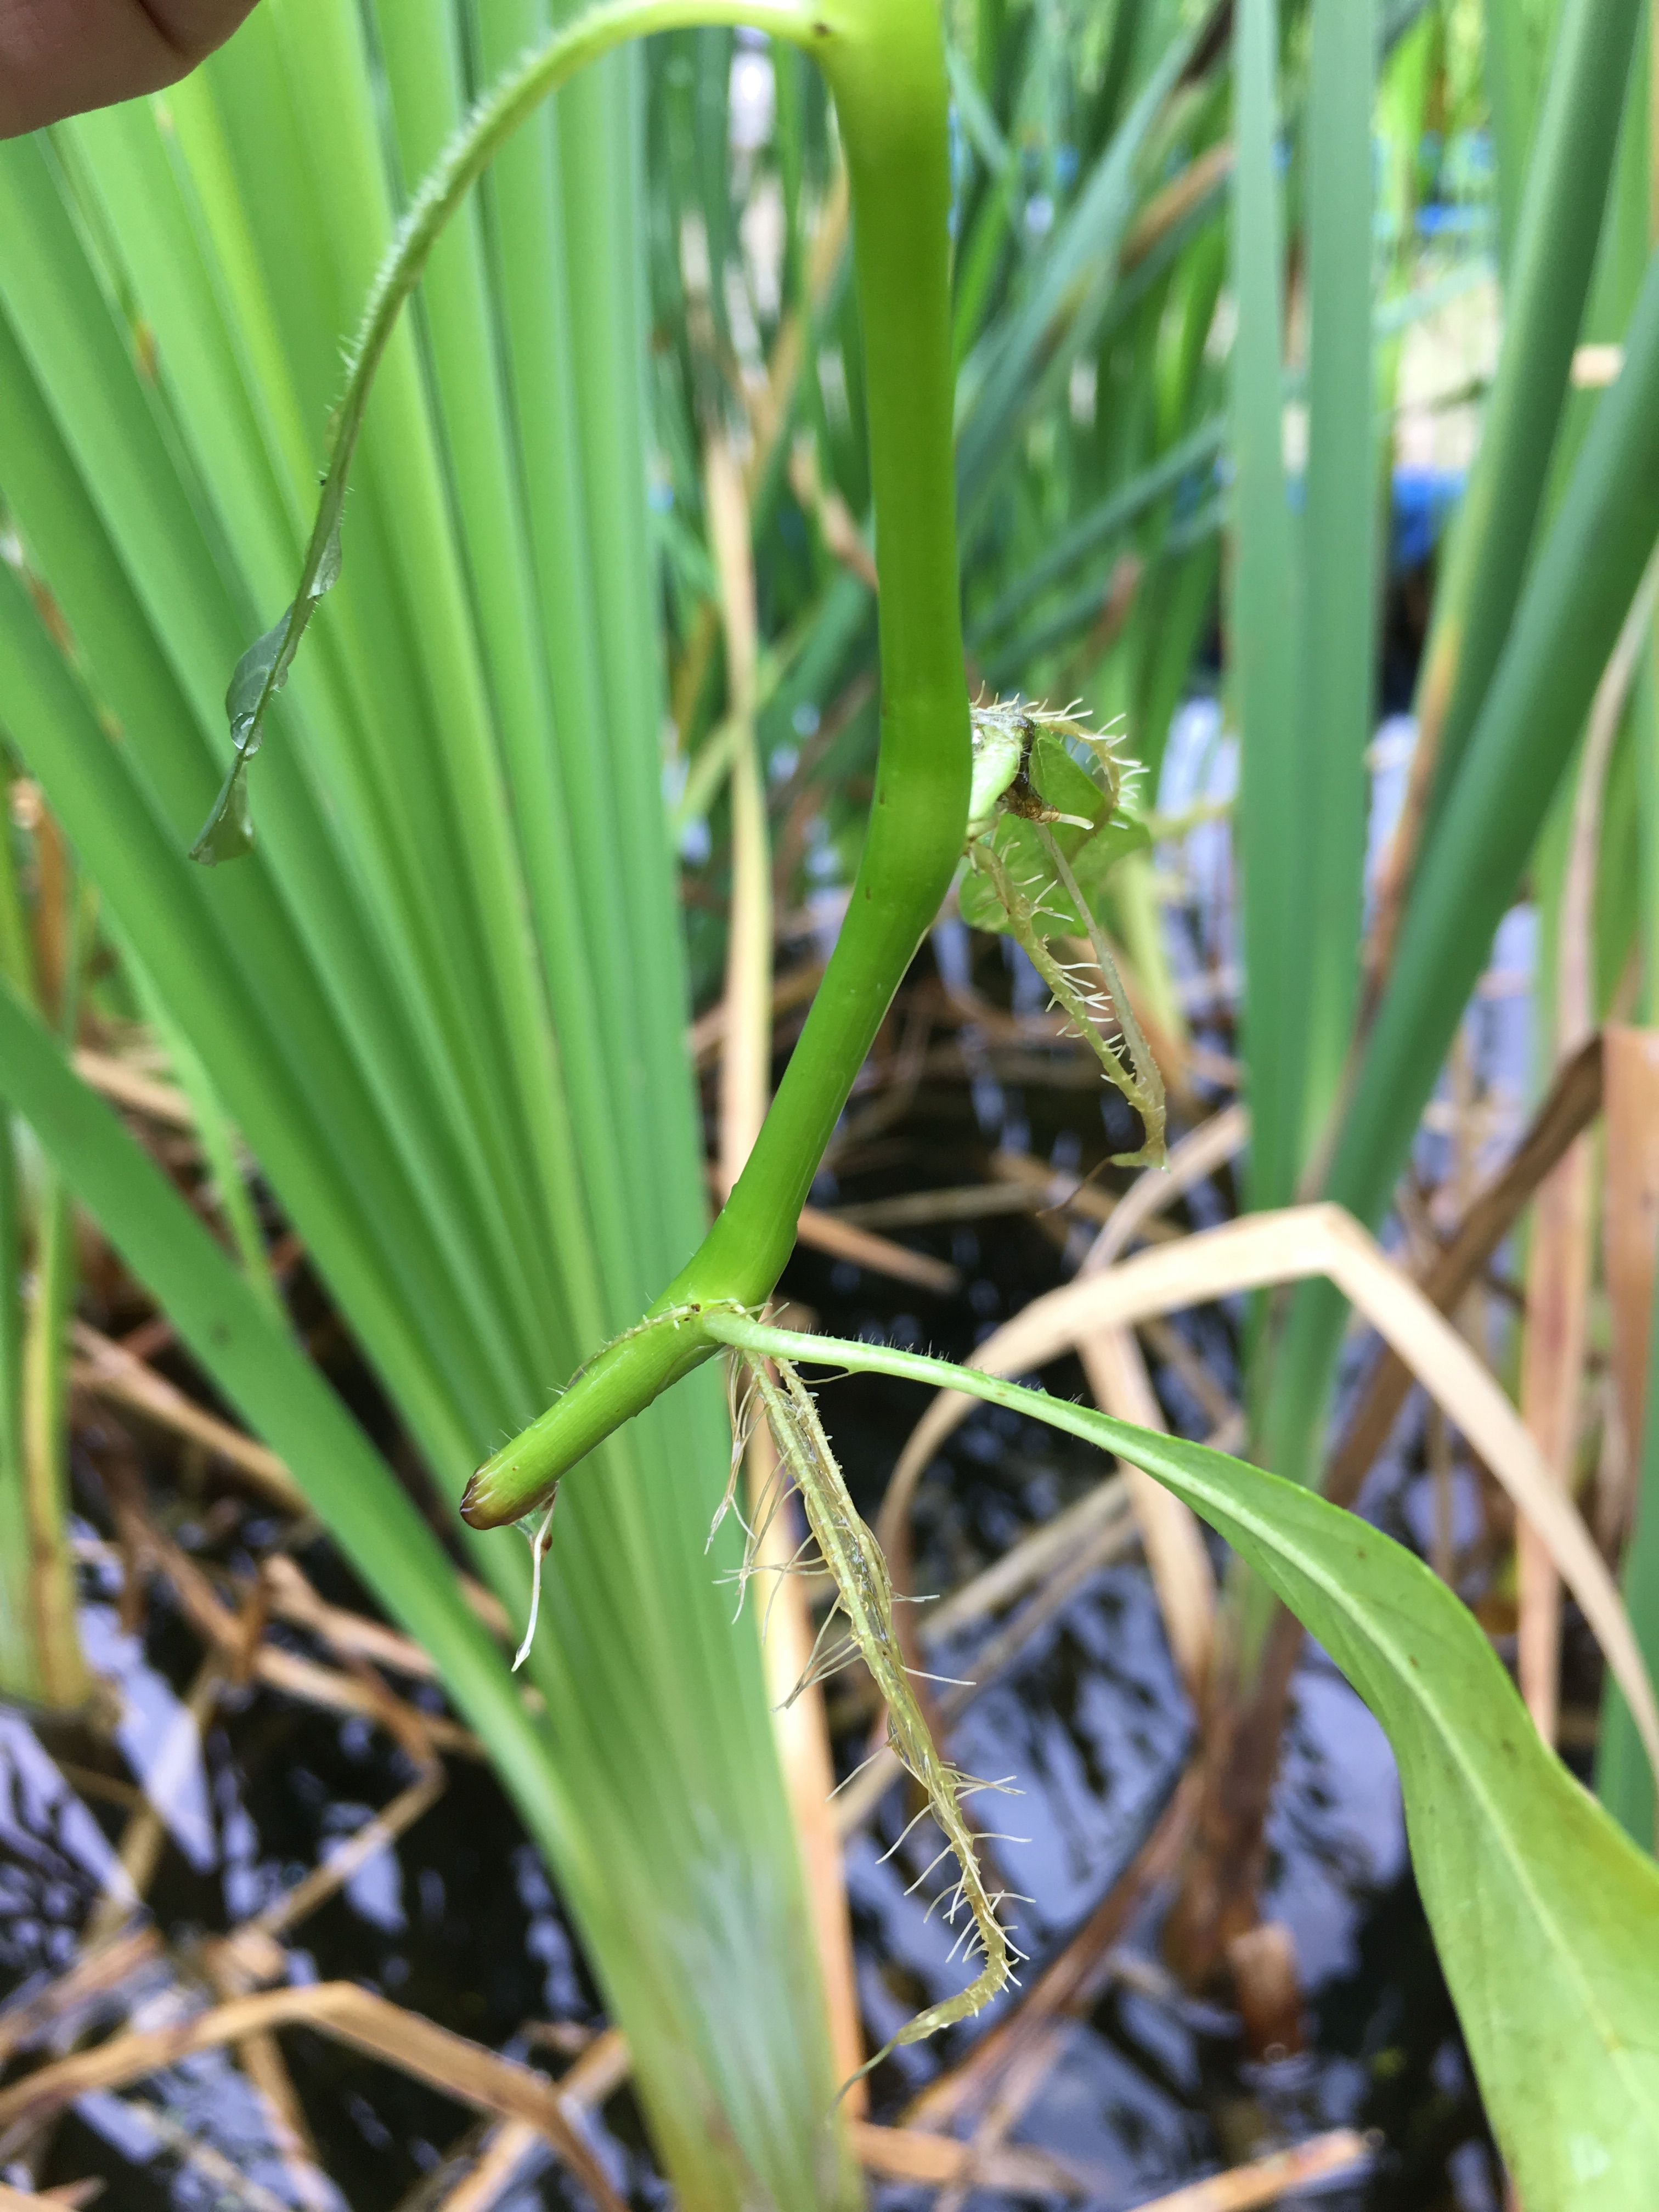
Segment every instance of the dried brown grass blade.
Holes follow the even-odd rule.
[[[777,440],[789,421],[793,394],[805,358],[811,328],[826,304],[830,289],[847,247],[850,212],[850,186],[846,165],[838,163],[819,214],[808,253],[805,313],[792,303],[780,323],[769,356],[764,390],[751,396],[749,407],[755,443],[745,472],[745,489],[751,496],[765,479]]]
[[[234,2046],[237,2061],[261,2106],[272,2147],[281,2162],[292,2200],[304,2212],[334,2212],[337,2197],[321,2165],[319,2152],[276,2036],[268,2033],[251,2035]],[[215,1982],[222,1996],[234,1993]]]
[[[1212,1657],[1217,1597],[1213,1569],[1196,1518],[1188,1507],[1142,1471],[1126,1463],[1124,1474],[1172,1655],[1194,1707],[1201,1711]],[[1107,1328],[1081,1337],[1078,1346],[1091,1394],[1103,1412],[1161,1431],[1166,1426],[1138,1341],[1127,1328]]]
[[[74,1053],[72,1064],[80,1078],[111,1102],[152,1121],[194,1133],[196,1117],[183,1091],[136,1068],[119,1056],[83,1047]]]
[[[1606,1121],[1604,1220],[1604,1261],[1612,1322],[1613,1371],[1627,1454],[1639,1450],[1644,1422],[1656,1249],[1659,1248],[1659,1030],[1610,1024],[1602,1032]]]
[[[241,1474],[258,1492],[285,1512],[299,1516],[310,1510],[283,1462],[268,1449],[198,1405],[162,1376],[121,1346],[79,1320],[73,1324],[73,1383],[90,1395],[137,1413],[167,1430],[200,1444]]]
[[[85,2184],[66,2185],[77,2192],[71,2197],[60,2189],[38,2193],[26,2191],[0,2180],[0,2212],[42,2212],[42,2207],[92,2201],[78,2193],[89,2185]],[[95,2190],[101,2185],[91,2184]]]
[[[1561,1488],[1571,1491],[1577,1458],[1586,1357],[1592,1270],[1595,1164],[1588,1139],[1577,1140],[1538,1191],[1528,1265],[1520,1392],[1522,1415]],[[1594,1032],[1596,1019],[1593,969],[1605,781],[1632,682],[1651,631],[1652,588],[1650,578],[1633,603],[1595,693],[1578,772],[1559,926],[1555,1014],[1559,1060],[1582,1049]],[[1561,1628],[1559,1576],[1543,1534],[1528,1516],[1516,1530],[1518,1597],[1517,1668],[1522,1692],[1542,1735],[1553,1742],[1558,1720]]]
[[[435,1677],[436,1668],[428,1652],[413,1639],[370,1617],[323,1600],[291,1557],[281,1552],[270,1553],[259,1565],[271,1614],[309,1631],[343,1657],[364,1660],[399,1674],[428,1680]]]
[[[399,1699],[372,1676],[348,1674],[270,1644],[261,1644],[253,1656],[253,1677],[268,1687],[324,1710],[361,1716],[387,1729],[418,1759],[428,1751],[452,1753],[483,1761],[486,1754],[477,1737],[447,1716],[428,1714]]]
[[[809,1205],[802,1208],[796,1229],[799,1243],[873,1272],[944,1296],[952,1293],[961,1287],[961,1272],[951,1264],[911,1250],[871,1231],[843,1222],[825,1210]]]
[[[819,466],[815,437],[809,431],[797,437],[792,447],[787,471],[791,488],[803,510],[816,520],[826,551],[874,594],[879,591],[879,581],[874,560],[855,519],[839,491],[823,482]]]
[[[1071,1175],[1062,1175],[1026,1155],[999,1151],[991,1158],[992,1173],[1001,1180],[1021,1188],[1031,1204],[1069,1212],[1103,1225],[1109,1220],[1121,1200],[1112,1193],[1097,1189],[1090,1182]]]
[[[973,2145],[918,2130],[887,2127],[855,2122],[850,2132],[855,2154],[865,2170],[890,2179],[935,2188],[966,2185],[1022,2195],[1077,2199],[1089,2193],[1088,2185],[1056,2159],[1030,2149],[997,2148],[981,2152]]]
[[[441,1766],[434,1765],[360,1827],[347,1840],[267,1908],[231,1932],[228,1941],[234,1945],[245,1932],[256,1937],[281,1937],[339,1891],[365,1864],[393,1844],[441,1796],[447,1779]]]
[[[1527,1270],[1525,1316],[1519,1391],[1522,1417],[1563,1495],[1571,1495],[1579,1441],[1591,1279],[1595,1165],[1587,1136],[1580,1138],[1552,1171],[1536,1194]],[[1518,1601],[1517,1671],[1521,1691],[1540,1734],[1553,1743],[1558,1723],[1561,1625],[1560,1581],[1549,1544],[1530,1515],[1516,1522],[1516,1542]]]
[[[199,1668],[187,1695],[174,1710],[166,1734],[146,1775],[147,1796],[125,1823],[117,1850],[117,1866],[87,1921],[84,1940],[94,1947],[116,1936],[148,1893],[155,1875],[167,1837],[163,1809],[179,1777],[197,1767],[209,1722],[224,1686],[225,1671],[217,1654],[210,1654]]]
[[[517,2181],[520,2169],[542,2141],[539,2131],[520,2121],[502,2121],[492,2130],[472,2168],[439,2202],[434,2212],[488,2212]]]
[[[951,1686],[937,1703],[943,1723],[949,1726],[1010,1668],[1036,1635],[1099,1571],[1130,1549],[1133,1531],[1133,1517],[1114,1516],[1098,1522],[1086,1540],[1074,1546],[1066,1559],[1027,1600],[974,1655],[972,1682]]]
[[[1127,1486],[1121,1478],[1108,1477],[1054,1520],[1036,1526],[994,1564],[921,1616],[916,1638],[925,1650],[969,1623],[1017,1599],[1055,1572],[1104,1528],[1117,1524],[1127,1509]]]
[[[539,2130],[519,2120],[503,2120],[491,2131],[476,2166],[443,2199],[435,2212],[488,2212],[513,2184],[526,2160],[543,2139]],[[572,2118],[601,2105],[628,2078],[632,2059],[621,2032],[613,2028],[599,2034],[563,2075],[558,2084],[559,2101]]]
[[[732,878],[725,995],[726,1015],[720,1075],[720,1182],[727,1194],[738,1177],[765,1113],[770,1076],[773,920],[766,805],[755,739],[757,628],[750,516],[740,467],[724,429],[714,428],[705,439],[704,488],[713,557],[719,582],[726,653],[728,714],[736,734],[732,766]]]
[[[773,980],[771,1017],[775,1026],[780,1017],[812,998],[824,973],[824,962],[809,958]],[[717,1060],[724,1051],[727,1014],[726,1002],[723,995],[695,1020],[687,1036],[692,1060],[700,1071]]]
[[[1249,1139],[1249,1111],[1242,1103],[1231,1104],[1188,1132],[1170,1149],[1165,1166],[1145,1170],[1118,1203],[1083,1264],[1085,1272],[1097,1272],[1115,1261],[1151,1220],[1231,1159]]]
[[[445,2095],[534,2127],[546,2138],[604,2212],[626,2212],[599,2165],[562,2111],[560,2090],[543,2075],[349,1983],[336,1982],[264,1992],[222,2003],[183,2024],[128,2033],[58,2062],[0,2092],[0,2128],[45,2120],[91,2091],[114,2089],[148,2077],[186,2057],[286,2026],[304,2026],[428,2082]]]
[[[1039,2094],[1064,2052],[1064,2031],[1053,2027],[1033,2039],[1007,2068],[996,2089],[977,2117],[968,2145],[976,2165],[1000,2151],[1036,2096]],[[966,2212],[974,2182],[964,2178],[952,2184],[936,2198],[933,2212]]]
[[[11,2002],[0,2014],[0,2064],[46,2036],[68,2018],[106,1999],[146,1969],[160,1963],[163,1955],[161,1936],[154,1927],[142,1927],[86,1949],[43,1990]]]
[[[1214,1579],[1205,1543],[1191,1510],[1136,1468],[1125,1471],[1173,1655],[1194,1699],[1200,1698],[1212,1650],[1215,1606]],[[1120,1200],[1111,1202],[1103,1230],[1084,1261],[1082,1273],[1095,1273],[1110,1265],[1164,1211],[1232,1158],[1248,1137],[1248,1110],[1235,1103],[1188,1133],[1171,1148],[1165,1165],[1144,1170]],[[1079,1339],[1078,1346],[1097,1402],[1119,1417],[1158,1429],[1164,1423],[1137,1345],[1123,1330],[1107,1328]],[[908,1581],[908,1503],[902,1492],[906,1464],[902,1461],[884,1503],[879,1528],[884,1547]]]
[[[472,1734],[445,1715],[429,1714],[395,1695],[368,1663],[359,1661],[351,1673],[343,1673],[268,1642],[259,1641],[249,1650],[245,1622],[220,1597],[203,1569],[150,1522],[132,1494],[121,1485],[114,1465],[106,1462],[103,1471],[118,1521],[134,1558],[165,1573],[194,1630],[223,1657],[264,1685],[325,1710],[360,1714],[386,1729],[423,1768],[437,1751],[453,1751],[481,1759],[482,1748]]]
[[[960,1222],[1042,1210],[1065,1201],[1050,1194],[1065,1185],[1049,1173],[1040,1171],[1038,1180],[1023,1184],[1011,1181],[918,1189],[836,1208],[834,1218],[856,1226],[880,1229],[933,1224],[942,1221]]]
[[[621,2030],[612,2027],[595,2037],[562,2076],[558,2087],[562,2101],[568,2106],[584,2109],[600,2106],[628,2077],[631,2069],[631,2055]]]
[[[1232,143],[1223,140],[1200,153],[1150,200],[1125,236],[1120,256],[1120,270],[1126,276],[1153,252],[1161,240],[1218,185],[1230,176],[1235,158]]]
[[[1346,2128],[1312,2138],[1293,2149],[1276,2153],[1142,2204],[1136,2212],[1255,2212],[1276,2203],[1291,2191],[1346,2172],[1370,2160],[1371,2150],[1364,2135]]]
[[[248,2175],[212,2143],[194,2134],[171,2112],[161,2107],[127,2102],[124,2106],[133,2124],[155,2138],[212,2193],[210,2201],[216,2212],[229,2212],[229,2208],[240,2208],[241,2212],[290,2212],[290,2201]]]
[[[1538,1527],[1628,1699],[1650,1762],[1659,1773],[1659,1706],[1611,1574],[1571,1502],[1559,1490],[1525,1425],[1490,1373],[1424,1294],[1342,1208],[1324,1203],[1248,1217],[1137,1255],[1100,1273],[1082,1277],[1036,1301],[980,1346],[973,1364],[983,1371],[1010,1376],[1039,1367],[1099,1329],[1314,1276],[1327,1277],[1391,1346],[1461,1430],[1515,1503]],[[884,1502],[879,1528],[885,1549],[904,1540],[909,1500],[924,1467],[970,1403],[957,1394],[942,1390],[905,1447]]]
[[[1188,1688],[1201,1686],[1214,1638],[1214,1579],[1199,1527],[1189,1509],[1134,1468],[1127,1474],[1172,1651]],[[1249,1133],[1249,1112],[1234,1103],[1173,1143],[1162,1168],[1146,1168],[1119,1200],[1086,1192],[1102,1208],[1104,1226],[1087,1254],[1079,1274],[1092,1274],[1110,1266],[1176,1202],[1232,1158]],[[1091,1389],[1105,1411],[1158,1430],[1164,1424],[1151,1388],[1136,1389],[1139,1353],[1103,1329],[1079,1344]],[[901,1589],[909,1587],[909,1501],[926,1462],[907,1451],[895,1469],[875,1527]],[[998,1172],[1027,1180],[1036,1166],[998,1155]]]

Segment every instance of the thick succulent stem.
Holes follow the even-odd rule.
[[[702,1323],[705,1310],[759,1306],[771,1292],[793,1247],[796,1219],[827,1142],[893,994],[944,896],[962,848],[969,797],[970,739],[958,610],[949,307],[949,175],[946,82],[938,0],[832,0],[803,24],[766,20],[816,55],[835,94],[853,196],[856,275],[864,328],[877,549],[882,690],[880,754],[865,848],[838,944],[749,1162],[702,1246],[641,1324],[599,1352],[546,1413],[475,1475],[461,1509],[473,1526],[493,1527],[521,1517],[596,1443],[717,1347]]]

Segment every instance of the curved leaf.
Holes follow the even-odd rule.
[[[718,1322],[713,1333],[757,1352],[949,1386],[1036,1418],[1132,1462],[1190,1504],[1263,1577],[1331,1655],[1387,1730],[1397,1760],[1416,1876],[1489,2113],[1528,2212],[1646,2212],[1659,2169],[1659,1867],[1637,1849],[1542,1742],[1474,1616],[1419,1559],[1369,1525],[1306,1489],[1221,1453],[933,1359],[742,1323]]]

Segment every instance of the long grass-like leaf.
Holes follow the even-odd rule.
[[[0,570],[6,725],[104,890],[113,935],[132,947],[315,1261],[441,1489],[455,1495],[465,1472],[685,1255],[703,1217],[672,874],[660,805],[655,597],[645,516],[635,61],[508,148],[478,212],[447,234],[419,316],[388,340],[356,454],[343,575],[276,701],[257,780],[258,848],[231,868],[188,869],[183,855],[226,768],[221,697],[239,651],[295,589],[340,367],[337,349],[386,250],[404,187],[495,67],[546,30],[539,9],[430,4],[378,23],[339,0],[290,0],[261,9],[212,64],[167,96],[0,149],[0,483],[27,562],[75,634],[65,660],[17,574]],[[838,2136],[822,2124],[834,2086],[791,1835],[752,1644],[730,1632],[702,1542],[726,1462],[722,1412],[711,1377],[614,1442],[562,1504],[530,1673],[552,1719],[497,1740],[630,2043],[655,2142],[685,2203],[844,2203],[853,2187]],[[87,1192],[167,1304],[177,1287],[164,1224],[132,1223],[90,1168]],[[528,1575],[520,1546],[478,1545],[474,1559],[521,1620]],[[388,1598],[418,1632],[422,1576],[443,1605],[450,1571],[439,1551]],[[361,1474],[363,1462],[318,1429],[281,1447]],[[198,1337],[208,1370],[262,1429],[282,1394],[246,1396]],[[82,1124],[56,1105],[39,1111],[66,1146]]]
[[[970,518],[983,492],[994,459],[1037,388],[1050,385],[1095,334],[1098,316],[1115,278],[1119,246],[1134,209],[1135,164],[1180,76],[1197,34],[1194,31],[1172,43],[1160,58],[1122,128],[1114,136],[1014,315],[987,346],[987,359],[969,361],[964,370],[964,405],[958,438],[958,489],[963,514]]]
[[[1364,758],[1372,728],[1376,550],[1372,362],[1372,113],[1377,26],[1370,0],[1315,0],[1306,126],[1309,434],[1304,532],[1305,634],[1298,778],[1304,787],[1309,837],[1303,854],[1309,877],[1305,940],[1294,949],[1290,985],[1305,1028],[1299,1151],[1305,1160],[1333,1107],[1358,1006],[1361,908],[1369,784]]]
[[[1592,278],[1640,10],[1636,0],[1564,0],[1547,68],[1506,289],[1503,349],[1471,480],[1458,520],[1419,683],[1419,709],[1433,768],[1425,828],[1430,835],[1449,796],[1514,618],[1528,564],[1571,365]]]
[[[1624,368],[1589,432],[1558,516],[1526,586],[1505,651],[1407,907],[1390,980],[1352,1088],[1326,1189],[1369,1224],[1379,1220],[1501,916],[1510,901],[1659,532],[1659,258],[1650,264],[1627,336]],[[1340,1304],[1315,1291],[1298,1297],[1276,1382],[1272,1448],[1286,1472],[1307,1475],[1340,1328]]]
[[[1315,820],[1301,756],[1300,653],[1304,615],[1297,545],[1290,508],[1282,451],[1283,225],[1275,162],[1274,85],[1278,55],[1275,0],[1242,0],[1235,16],[1236,171],[1232,257],[1238,321],[1231,372],[1237,551],[1230,611],[1231,679],[1243,744],[1239,825],[1246,986],[1244,1021],[1253,1128],[1249,1189],[1255,1206],[1282,1204],[1295,1192],[1302,1132],[1304,1007],[1295,985],[1307,948],[1310,884],[1304,871],[1286,867],[1289,854],[1309,853]]]

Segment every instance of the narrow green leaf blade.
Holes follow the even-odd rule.
[[[1287,860],[1308,854],[1306,796],[1298,770],[1300,592],[1282,451],[1283,227],[1275,161],[1274,95],[1277,50],[1276,0],[1241,0],[1235,27],[1237,169],[1233,204],[1232,258],[1238,321],[1231,369],[1232,444],[1236,476],[1236,552],[1230,611],[1230,654],[1241,749],[1239,830],[1245,966],[1245,1037],[1253,1124],[1249,1191],[1257,1207],[1283,1203],[1293,1194],[1297,1176],[1302,1084],[1298,1006],[1291,989],[1292,950],[1304,937],[1305,877]]]
[[[1109,143],[1039,264],[1017,308],[996,329],[981,359],[970,358],[963,369],[967,399],[960,410],[957,461],[958,494],[963,517],[970,517],[988,484],[996,461],[1040,390],[1047,392],[1097,333],[1099,319],[1116,277],[1119,248],[1135,205],[1137,164],[1194,49],[1196,27],[1169,44],[1120,129]]]
[[[544,1838],[570,1819],[528,1714],[495,1646],[465,1601],[436,1536],[304,1354],[166,1179],[99,1098],[74,1077],[53,1039],[7,984],[0,981],[0,1097],[28,1121],[72,1188],[161,1299],[185,1342],[290,1467],[356,1570],[392,1615],[416,1628],[462,1710],[490,1743],[507,1786],[516,1790],[526,1820]]]
[[[1449,797],[1518,608],[1596,256],[1640,9],[1638,0],[1565,0],[1547,68],[1506,292],[1504,342],[1471,481],[1455,525],[1419,682],[1419,714],[1428,739],[1437,746],[1428,826],[1430,834]]]
[[[1509,641],[1441,821],[1411,890],[1389,983],[1352,1085],[1325,1191],[1372,1228],[1380,1221],[1503,915],[1510,903],[1659,532],[1659,254],[1650,262],[1627,335],[1624,368],[1590,426],[1557,518],[1527,584]],[[1299,1288],[1275,1364],[1263,1436],[1275,1465],[1304,1480],[1317,1480],[1318,1447],[1346,1307],[1328,1284]]]
[[[1390,980],[1365,1055],[1331,1178],[1330,1194],[1374,1224],[1403,1163],[1416,1124],[1574,746],[1592,696],[1659,533],[1659,254],[1650,262],[1626,337],[1624,367],[1589,431],[1557,519],[1528,583],[1508,644],[1408,903]]]
[[[1301,856],[1309,875],[1310,929],[1291,950],[1298,969],[1290,986],[1306,1031],[1301,1119],[1301,1159],[1315,1147],[1335,1097],[1349,1046],[1358,995],[1369,778],[1364,757],[1371,736],[1376,583],[1376,456],[1372,384],[1373,100],[1376,40],[1373,0],[1315,0],[1307,129],[1309,435],[1304,541],[1306,617],[1300,771],[1313,835]]]

